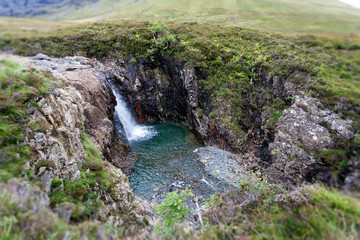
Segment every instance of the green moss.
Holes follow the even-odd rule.
[[[82,136],[81,137],[84,149],[86,153],[86,161],[85,168],[96,171],[97,170],[102,170],[103,166],[103,160],[101,159],[101,155],[97,147],[93,144],[85,133],[84,133],[80,135]]]
[[[64,191],[60,191],[53,193],[50,197],[52,206],[65,202],[71,202],[75,204],[76,208],[71,218],[74,221],[79,222],[91,218],[98,210],[102,203],[102,202],[98,197],[98,191],[104,191],[112,195],[114,183],[111,178],[111,174],[107,169],[103,168],[104,164],[99,151],[97,147],[93,144],[84,132],[81,136],[84,149],[86,153],[86,162],[81,170],[80,168],[81,175],[80,179],[73,181],[66,179],[63,180],[64,187]]]
[[[61,186],[62,182],[62,180],[57,178],[56,178],[52,180],[51,187],[54,189],[60,186]]]
[[[50,160],[39,160],[36,165],[37,170],[38,169],[42,167],[47,167],[45,168],[52,169],[56,167],[56,166],[54,162]]]

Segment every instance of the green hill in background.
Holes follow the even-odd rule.
[[[273,31],[300,32],[309,33],[333,33],[337,34],[348,33],[359,34],[360,30],[360,10],[349,6],[337,0],[200,0],[196,1],[190,0],[124,0],[120,1],[108,0],[102,0],[81,8],[63,11],[59,10],[55,14],[42,16],[43,18],[47,18],[55,20],[70,20],[83,21],[107,19],[139,19],[189,21],[211,22],[255,28]]]

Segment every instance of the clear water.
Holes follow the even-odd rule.
[[[206,197],[215,192],[216,188],[213,180],[208,178],[201,163],[198,160],[196,149],[201,146],[196,140],[193,134],[184,127],[162,123],[163,124],[152,125],[157,134],[150,139],[139,141],[134,141],[130,143],[132,148],[135,153],[136,162],[134,171],[130,177],[130,183],[135,194],[140,197],[149,200],[153,200],[162,196],[170,191],[174,191],[177,189],[183,189],[187,186],[192,189],[193,193],[198,196]]]
[[[136,121],[122,96],[113,87],[115,96],[117,100],[116,113],[121,123],[122,127],[118,126],[118,128],[128,140],[133,152],[133,156],[135,162],[135,166],[134,170],[130,176],[130,184],[135,194],[139,197],[155,201],[160,199],[169,192],[188,187],[199,197],[205,197],[214,193],[217,189],[216,181],[207,176],[195,150],[202,146],[197,142],[195,137],[187,128],[171,124],[140,125]]]

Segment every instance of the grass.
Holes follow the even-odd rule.
[[[73,24],[65,22],[58,22],[46,20],[32,19],[24,19],[5,17],[0,17],[0,39],[10,38],[15,37],[22,37],[33,36],[37,34],[42,34],[51,31],[57,31],[65,27],[69,27]],[[0,48],[5,43],[0,41]]]
[[[211,205],[207,213],[208,219],[208,226],[196,237],[204,239],[215,239],[219,238],[234,239],[339,239],[359,239],[360,224],[359,220],[360,214],[360,203],[358,199],[343,194],[335,190],[330,190],[324,187],[318,186],[312,186],[290,192],[280,194],[272,195],[273,198],[267,198],[240,208],[240,204],[234,203],[234,199],[230,200],[225,197],[221,198],[223,200]],[[231,208],[234,213],[227,212]]]

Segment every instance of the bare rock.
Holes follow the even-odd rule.
[[[75,209],[75,205],[73,203],[65,202],[61,204],[59,204],[57,205],[54,210],[66,223],[69,223],[71,216]]]
[[[313,150],[331,148],[334,144],[333,137],[329,130],[335,130],[338,137],[342,138],[346,140],[353,138],[354,134],[350,130],[352,121],[344,120],[322,106],[317,99],[310,97],[301,97],[297,96],[294,104],[283,112],[283,116],[278,120],[277,131],[274,142],[270,144],[269,148],[272,155],[272,163],[270,167],[265,170],[266,175],[274,182],[282,184],[288,188],[301,184],[306,179],[309,172],[314,172],[322,178],[329,178],[331,175],[330,170],[325,166],[321,166],[321,161],[314,156]],[[329,179],[321,179],[327,181]]]

